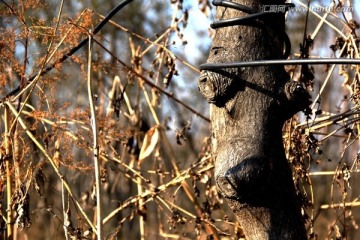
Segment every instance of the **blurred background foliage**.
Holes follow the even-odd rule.
[[[92,96],[96,111],[100,163],[101,199],[96,198],[92,139],[94,126],[89,104],[87,88],[89,51],[87,44],[64,62],[55,65],[54,69],[30,82],[28,80],[59,59],[82,40],[91,35],[90,31],[117,5],[118,1],[68,1],[34,0],[21,1],[5,0],[0,2],[0,107],[1,153],[0,172],[1,208],[0,231],[5,240],[9,230],[14,225],[14,239],[93,239],[96,222],[96,205],[100,202],[103,210],[104,236],[108,239],[239,239],[243,237],[241,228],[222,197],[217,193],[212,173],[213,164],[209,142],[210,134],[207,103],[197,90],[198,66],[205,62],[214,32],[208,26],[214,19],[215,8],[206,0],[135,0],[113,17],[94,38],[91,55]],[[359,66],[320,66],[309,66],[314,78],[309,88],[313,100],[312,111],[294,116],[284,127],[284,145],[294,173],[294,182],[302,199],[309,236],[314,239],[359,239],[360,193],[356,184],[359,180]],[[286,27],[293,46],[290,58],[299,59],[300,45],[308,35],[313,41],[310,47],[310,58],[323,57],[359,58],[358,20],[360,7],[356,1],[310,1],[310,6],[353,6],[352,11],[345,12],[305,11],[290,11],[287,15]],[[302,74],[298,65],[287,68],[291,78],[299,80]],[[307,1],[294,0],[295,5],[306,9]],[[9,95],[19,85],[22,91]]]

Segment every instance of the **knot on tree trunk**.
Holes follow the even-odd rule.
[[[234,97],[237,91],[238,86],[241,80],[234,74],[223,70],[219,70],[222,74],[218,73],[206,71],[202,71],[199,80],[198,86],[199,90],[203,96],[207,99],[209,103],[213,103],[217,106],[222,107],[230,99]],[[236,80],[239,82],[235,85]]]
[[[265,199],[268,194],[270,178],[271,176],[271,165],[269,161],[265,159],[265,156],[259,155],[259,151],[253,151],[257,149],[250,148],[252,149],[245,150],[246,154],[244,156],[244,144],[240,141],[227,144],[219,150],[216,156],[215,175],[216,183],[219,191],[225,198],[237,200],[244,204],[250,202],[254,205],[254,201],[261,201]]]

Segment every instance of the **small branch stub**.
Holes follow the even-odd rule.
[[[219,73],[212,72],[208,71],[203,71],[200,76],[198,86],[199,90],[204,97],[209,101],[207,102],[214,104],[219,107],[224,106],[225,103],[235,95],[237,87],[235,85],[235,81],[238,81],[237,85],[241,84],[241,79],[236,78],[235,75],[227,71],[219,71]]]
[[[286,97],[285,104],[286,111],[287,115],[286,117],[289,118],[298,112],[307,108],[311,103],[311,99],[309,94],[304,84],[300,82],[291,80],[285,84],[284,89],[284,93]]]

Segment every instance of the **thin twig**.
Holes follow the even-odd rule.
[[[315,39],[316,36],[322,27],[329,13],[327,11],[320,20],[320,21],[313,33],[311,35],[311,39]]]
[[[7,239],[12,240],[14,236],[13,237],[14,232],[13,219],[13,211],[11,205],[12,192],[13,192],[12,186],[13,182],[11,170],[11,165],[12,167],[11,161],[13,160],[12,153],[12,149],[10,137],[10,133],[9,124],[10,124],[9,107],[5,106],[4,116],[5,126],[5,143],[6,165],[6,178],[7,200]]]
[[[358,207],[360,206],[360,202],[346,202],[345,205],[345,207],[343,203],[331,204],[324,204],[319,207],[322,209],[332,209],[336,208],[353,207]]]
[[[69,207],[68,202],[68,200],[65,187],[64,186],[63,182],[62,181],[61,188],[61,194],[62,202],[63,214],[64,222],[63,226],[65,238],[67,240],[69,239],[68,232],[68,228],[67,224],[70,220],[66,211],[67,211],[67,207]]]
[[[95,180],[96,202],[96,209],[97,231],[97,239],[102,240],[103,229],[102,226],[102,209],[101,205],[102,197],[101,193],[100,164],[99,154],[98,131],[98,127],[95,109],[94,103],[94,99],[92,89],[92,80],[91,76],[92,60],[92,39],[90,34],[89,38],[88,51],[88,58],[87,81],[87,86],[89,103],[90,107],[91,119],[91,124],[93,139],[93,156],[95,175]]]
[[[145,86],[142,82],[144,82],[139,78],[138,77],[138,82],[140,87],[142,88],[149,107],[152,114],[157,125],[158,123],[159,125],[159,121],[158,119],[155,111],[152,107],[148,96],[146,91]],[[143,214],[139,214],[139,226],[140,238],[141,240],[145,240],[145,223]],[[142,180],[141,178],[137,177],[136,182],[138,194],[140,197],[143,193],[143,188],[141,184]],[[135,46],[132,43],[131,38],[130,40],[131,49],[132,57],[133,59],[137,58],[137,51],[135,50]],[[135,66],[135,71],[141,75],[142,75],[142,69],[140,64],[134,64]],[[138,209],[140,213],[143,211],[144,199],[139,199],[139,207]],[[137,160],[139,169],[141,169],[141,161]]]

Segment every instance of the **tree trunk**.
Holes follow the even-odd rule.
[[[285,121],[298,111],[304,109],[309,103],[308,96],[302,85],[289,79],[288,75],[282,66],[260,66],[258,67],[221,69],[212,71],[202,71],[199,81],[199,89],[210,103],[212,135],[212,149],[215,160],[215,177],[218,190],[228,201],[229,205],[236,215],[248,239],[260,240],[265,239],[306,239],[306,233],[303,219],[292,179],[291,170],[285,156],[282,140],[282,127]],[[245,25],[219,28],[216,32],[207,63],[233,62],[272,59],[282,59],[284,50],[284,14],[270,14],[269,16]],[[277,4],[284,4],[285,0],[236,0],[235,2],[245,5],[259,13],[264,5]],[[217,19],[227,19],[249,15],[243,12],[220,6],[217,10]]]

